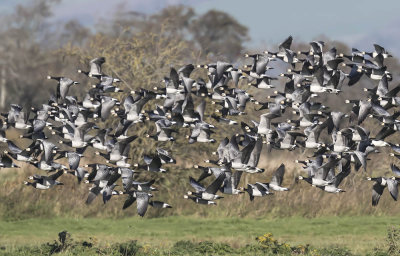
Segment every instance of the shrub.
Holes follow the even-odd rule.
[[[327,248],[325,248],[318,250],[318,254],[321,255],[326,255],[343,256],[350,256],[354,255],[348,248],[344,247],[335,246],[331,246]]]
[[[257,237],[256,239],[261,246],[266,249],[267,252],[271,252],[275,254],[279,254],[288,255],[292,254],[292,252],[299,253],[303,254],[308,252],[308,246],[302,246],[292,247],[287,243],[279,243],[277,239],[275,239],[271,233],[267,233],[262,236]]]
[[[136,240],[131,240],[133,241],[130,241],[122,243],[118,243],[111,246],[111,250],[117,252],[119,252],[121,256],[131,256],[136,255],[141,247],[137,242]]]
[[[199,255],[229,255],[233,254],[237,251],[229,245],[224,243],[215,243],[210,241],[206,241],[198,243],[194,243],[190,241],[177,241],[171,249],[171,253],[174,255],[194,255],[192,254]]]
[[[396,227],[392,226],[388,228],[388,229],[386,241],[388,245],[388,254],[391,255],[400,255],[400,227]]]

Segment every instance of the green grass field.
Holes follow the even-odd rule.
[[[300,244],[310,244],[316,247],[323,247],[333,245],[346,246],[356,253],[369,251],[376,247],[380,247],[384,244],[388,227],[400,225],[400,219],[395,217],[376,217],[361,216],[357,217],[323,217],[310,219],[299,217],[272,219],[228,218],[214,219],[187,217],[171,217],[148,219],[133,218],[115,219],[71,219],[65,218],[43,219],[32,219],[17,221],[0,221],[0,245],[8,248],[23,245],[34,245],[54,240],[59,232],[66,229],[72,235],[75,240],[93,238],[103,245],[131,240],[137,240],[142,244],[165,248],[180,240],[225,242],[234,247],[238,247],[256,242],[254,237],[270,232],[277,238],[293,245]]]

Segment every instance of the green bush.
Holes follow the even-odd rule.
[[[388,247],[388,254],[391,255],[400,255],[400,227],[395,227],[393,226],[388,228],[387,236],[386,240]]]
[[[380,248],[375,248],[372,253],[366,254],[369,256],[390,256],[387,251]]]
[[[203,255],[231,255],[235,253],[235,249],[230,246],[230,245],[223,243],[216,243],[208,241],[206,241],[198,243],[194,243],[190,241],[180,241],[176,243],[175,243],[173,247],[171,249],[171,253],[174,255],[198,255],[196,254]]]
[[[123,243],[118,243],[111,246],[111,251],[115,252],[119,252],[119,255],[124,256],[130,256],[137,255],[138,251],[142,248],[140,245],[138,245],[136,240],[132,240],[134,241],[130,241]]]
[[[325,248],[318,250],[318,255],[323,255],[323,256],[327,255],[344,256],[350,256],[354,255],[348,248],[344,247],[335,246],[331,246],[327,248]]]
[[[274,254],[286,255],[290,255],[294,253],[299,254],[307,254],[309,251],[309,247],[307,244],[306,246],[300,245],[295,247],[291,247],[290,244],[286,243],[279,243],[277,239],[275,239],[271,233],[266,233],[266,234],[256,237],[256,241],[258,241],[259,245],[265,249],[265,251]]]

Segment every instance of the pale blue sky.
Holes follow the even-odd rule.
[[[306,0],[302,1],[290,0],[284,1],[276,0],[150,0],[63,0],[54,9],[54,21],[62,21],[76,19],[85,24],[90,25],[95,24],[100,19],[105,19],[122,6],[127,10],[149,13],[157,12],[167,5],[176,4],[187,4],[193,7],[200,14],[212,9],[225,11],[249,28],[250,35],[252,40],[248,43],[249,46],[262,48],[265,44],[278,43],[289,35],[293,35],[296,41],[311,41],[321,35],[325,35],[332,39],[344,41],[356,47],[365,48],[372,48],[372,43],[380,43],[400,55],[400,28],[400,18],[398,14],[400,10],[400,1],[396,0],[379,1],[371,0],[354,1],[350,0],[325,1],[321,0]],[[17,3],[24,4],[31,2],[26,0],[0,0],[0,12],[4,13],[10,11]]]

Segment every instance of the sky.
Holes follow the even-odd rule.
[[[53,10],[55,22],[62,22],[70,20],[78,20],[83,24],[91,26],[101,19],[106,19],[121,7],[126,10],[151,14],[159,11],[166,6],[177,4],[185,4],[191,6],[199,15],[213,9],[220,10],[228,13],[248,28],[251,40],[247,43],[249,47],[256,47],[261,48],[265,45],[278,43],[284,40],[287,36],[292,35],[294,40],[308,42],[319,38],[323,35],[335,40],[343,41],[354,47],[371,51],[373,43],[383,44],[390,52],[400,56],[400,28],[400,17],[398,13],[400,9],[400,0],[389,0],[378,2],[374,0],[351,1],[345,0],[328,1],[320,0],[305,0],[301,1],[291,0],[282,1],[278,0],[151,0],[62,0]],[[26,4],[33,0],[0,0],[0,13],[11,12],[16,4]]]

